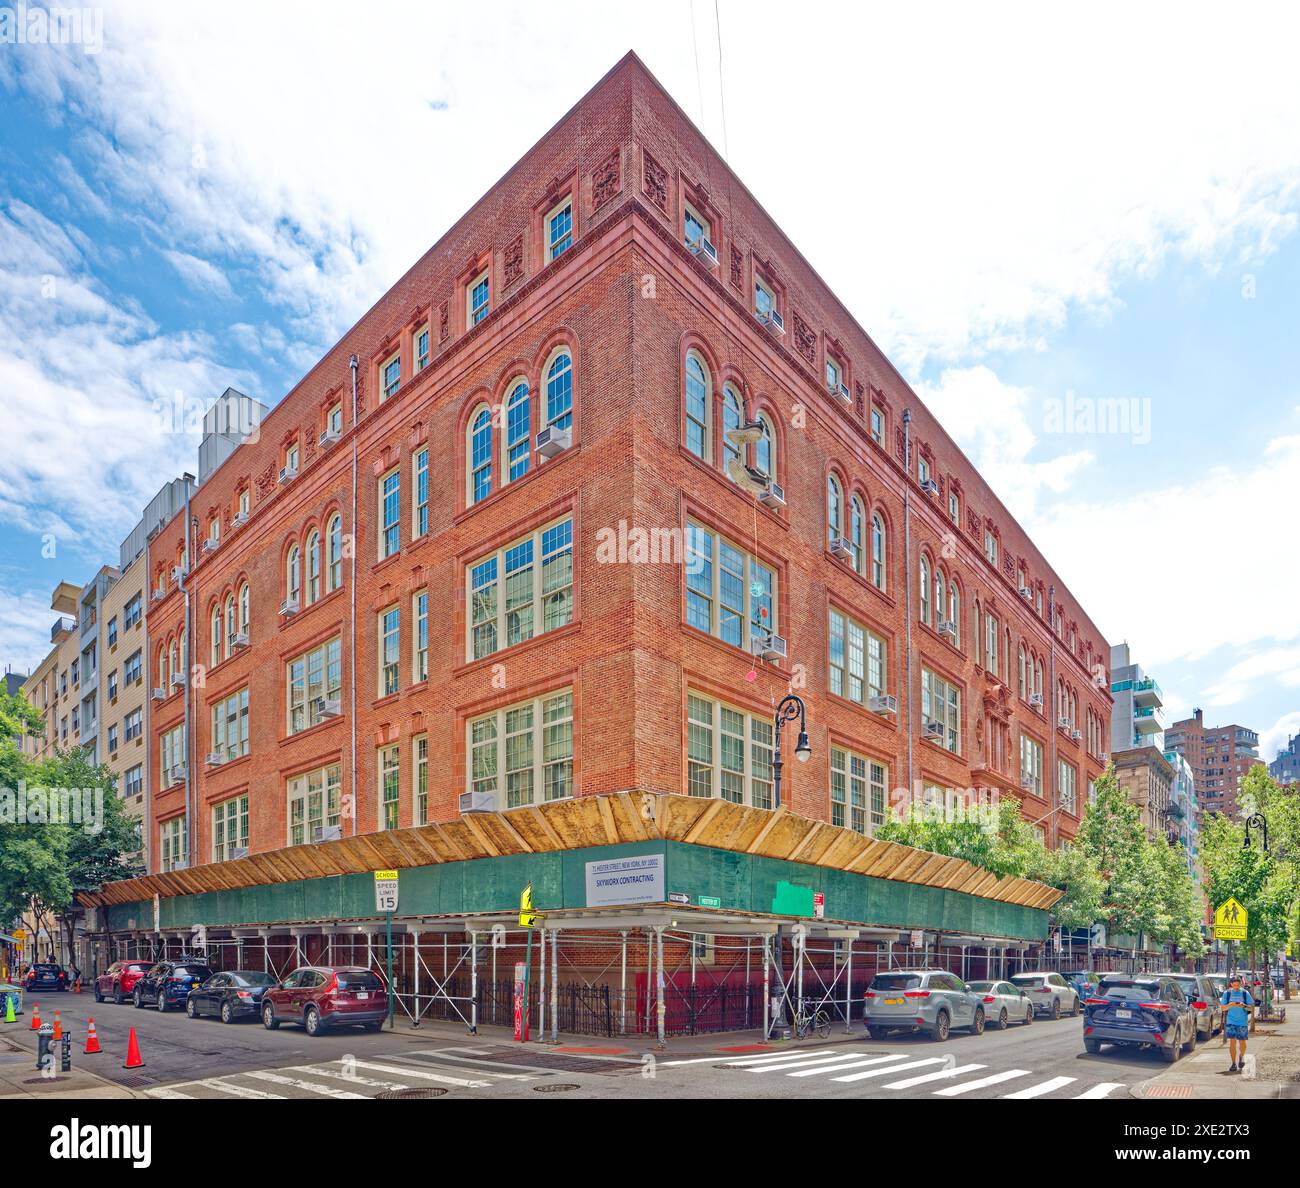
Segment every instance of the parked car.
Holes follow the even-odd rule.
[[[984,1032],[986,1013],[982,996],[971,992],[962,980],[949,972],[940,970],[896,970],[876,975],[865,994],[864,1016],[867,1032],[871,1038],[880,1038],[895,1030],[926,1031],[934,1040],[946,1040],[952,1028],[968,1028],[975,1036]]]
[[[1228,975],[1224,974],[1210,974],[1205,975],[1216,992],[1216,999],[1222,1002],[1222,995],[1228,988]]]
[[[279,985],[278,980],[270,973],[248,970],[238,970],[215,974],[201,985],[191,989],[186,999],[186,1014],[191,1018],[209,1015],[219,1017],[223,1023],[231,1024],[240,1017],[259,1016],[263,996],[266,990]]]
[[[1027,1025],[1033,1021],[1035,1014],[1033,1004],[1025,990],[1019,988],[1006,981],[976,981],[967,984],[969,990],[982,996],[986,1017],[992,1026],[1004,1031],[1012,1021]]]
[[[158,962],[136,980],[133,990],[133,1000],[136,1008],[152,1004],[161,1012],[183,1005],[191,989],[212,976],[212,971],[205,963],[190,959],[178,959]]]
[[[1103,974],[1096,971],[1075,971],[1064,975],[1067,981],[1075,990],[1081,1000],[1090,996],[1095,990]]]
[[[99,1003],[110,997],[114,1003],[120,1005],[127,999],[132,997],[135,984],[155,963],[147,960],[127,960],[115,962],[103,973],[95,978],[93,988],[95,1001]]]
[[[28,967],[23,979],[24,987],[29,994],[35,991],[42,990],[66,991],[68,987],[68,974],[62,966],[55,963],[34,963]]]
[[[1085,1003],[1084,1046],[1089,1054],[1098,1054],[1103,1043],[1157,1050],[1165,1061],[1172,1063],[1195,1048],[1197,1040],[1196,1012],[1173,975],[1151,974],[1109,974],[1102,979],[1096,996]]]
[[[1049,971],[1017,973],[1009,979],[1013,985],[1025,990],[1033,1003],[1036,1013],[1050,1016],[1054,1020],[1059,1019],[1064,1012],[1076,1016],[1080,1013],[1081,997],[1077,990],[1067,982],[1063,975]]]
[[[301,1024],[310,1036],[316,1037],[329,1029],[340,1026],[359,1026],[378,1032],[387,1016],[387,999],[384,984],[376,974],[367,969],[356,967],[325,967],[307,966],[294,970],[280,985],[266,989],[262,999],[262,1020],[266,1029],[275,1030],[283,1022]]]
[[[1189,1000],[1196,1015],[1197,1039],[1208,1040],[1222,1028],[1223,1012],[1220,996],[1208,975],[1198,974],[1172,973],[1167,975],[1177,982]]]

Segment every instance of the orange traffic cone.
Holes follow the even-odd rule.
[[[74,984],[74,992],[80,994],[82,989],[79,975]]]
[[[54,1012],[53,1032],[52,1039],[56,1041],[63,1039],[63,1033],[58,1010],[56,1009]]]
[[[30,1030],[38,1030],[41,1025],[38,1003],[33,1002],[33,1010]]]
[[[101,1052],[101,1048],[98,1040],[93,1015],[88,1019],[88,1027],[84,1054],[93,1054]]]
[[[122,1067],[128,1069],[138,1068],[144,1066],[134,1026],[131,1026],[129,1034],[129,1038],[127,1059]]]

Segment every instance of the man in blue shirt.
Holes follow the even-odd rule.
[[[1246,1053],[1250,1013],[1255,1001],[1249,991],[1243,989],[1241,975],[1234,973],[1229,980],[1229,988],[1222,994],[1221,1002],[1226,1008],[1225,1030],[1229,1043],[1231,1064],[1228,1072],[1242,1072]]]

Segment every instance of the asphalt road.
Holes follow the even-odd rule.
[[[430,1090],[460,1097],[536,1097],[957,1098],[1123,1099],[1131,1086],[1170,1069],[1155,1053],[1106,1048],[1096,1057],[1083,1052],[1080,1019],[1046,1020],[974,1036],[959,1032],[940,1045],[919,1034],[870,1041],[857,1027],[848,1039],[837,1026],[828,1041],[776,1044],[761,1052],[701,1051],[699,1039],[648,1057],[608,1040],[566,1040],[557,1049],[535,1044],[523,1046],[492,1038],[413,1032],[399,1021],[398,1030],[377,1035],[348,1030],[313,1039],[289,1025],[269,1033],[256,1020],[226,1026],[214,1019],[190,1020],[181,1012],[98,1004],[86,993],[37,997],[46,1021],[57,1006],[64,1028],[73,1034],[74,1064],[157,1097],[213,1099],[253,1098],[372,1097],[387,1090]],[[145,1067],[123,1070],[129,1027],[136,1027]],[[86,1018],[93,1013],[103,1053],[83,1055]],[[1217,1039],[1199,1046],[1196,1056],[1227,1061]],[[745,1047],[754,1036],[718,1036],[715,1048]],[[26,1028],[30,1015],[11,1028]]]

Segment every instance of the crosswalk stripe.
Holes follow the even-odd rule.
[[[1105,1082],[1094,1085],[1083,1093],[1078,1095],[1076,1099],[1099,1099],[1107,1097],[1112,1091],[1126,1087],[1121,1083],[1110,1083]]]
[[[281,1085],[305,1090],[309,1092],[338,1099],[349,1099],[364,1100],[366,1095],[354,1093],[336,1088],[330,1085],[324,1085],[298,1078],[288,1077],[266,1070],[254,1070],[239,1074]]]
[[[809,1069],[785,1073],[790,1077],[804,1077],[827,1074],[905,1059],[903,1054],[895,1054],[866,1059],[855,1056],[845,1062],[845,1058],[840,1058],[841,1062],[829,1066],[825,1065]]]
[[[788,1057],[781,1060],[766,1064],[744,1066],[744,1071],[761,1072],[780,1071],[784,1069],[826,1064],[845,1060],[856,1054],[842,1052],[836,1055]]]
[[[409,1068],[357,1060],[353,1062],[355,1067],[402,1076],[409,1076],[469,1088],[490,1088],[490,1082],[481,1080],[472,1080],[440,1073],[434,1073],[424,1069]]]
[[[241,1086],[219,1078],[209,1078],[194,1083],[214,1090],[242,1098],[259,1099],[271,1099],[284,1100],[283,1095],[254,1089],[245,1086]]]
[[[334,1068],[322,1065],[308,1065],[295,1067],[283,1071],[306,1073],[334,1078],[356,1085],[383,1090],[397,1090],[409,1088],[407,1084],[399,1082],[381,1080],[365,1077],[342,1068]]]
[[[660,1062],[659,1067],[668,1067],[707,1063],[714,1064],[744,1065],[754,1063],[760,1063],[788,1057],[793,1054],[789,1051],[781,1052],[776,1051],[757,1055],[728,1059],[722,1054],[706,1057]],[[831,1050],[820,1050],[803,1054],[810,1057],[831,1054]]]
[[[145,1090],[148,1096],[160,1099],[192,1100],[192,1097],[188,1094],[177,1091],[173,1089],[161,1087],[156,1087]]]
[[[892,1065],[882,1068],[869,1069],[865,1071],[832,1078],[835,1082],[846,1083],[852,1083],[869,1078],[932,1065],[944,1062],[944,1058],[936,1057],[909,1062],[899,1065]]]
[[[977,1064],[971,1064],[949,1069],[945,1069],[905,1079],[901,1081],[889,1083],[882,1087],[887,1090],[898,1090],[910,1088],[914,1086],[946,1078],[953,1078],[982,1069],[985,1065]]]
[[[946,1096],[955,1096],[997,1084],[1029,1074],[1029,1070],[1013,1069],[992,1074],[977,1080],[948,1087],[936,1091],[935,1095]]]
[[[550,1075],[550,1070],[542,1069],[528,1065],[478,1059],[457,1054],[449,1050],[436,1050],[425,1052],[412,1052],[396,1058],[405,1060],[412,1058],[448,1060],[472,1066],[473,1069],[491,1073],[496,1079],[519,1080],[531,1080],[540,1075]],[[517,1072],[500,1072],[501,1068],[524,1070]]]
[[[1053,1091],[1074,1082],[1076,1078],[1060,1076],[1048,1080],[1037,1085],[1010,1094],[1004,1095],[1004,1099],[1027,1099],[1037,1097]]]

